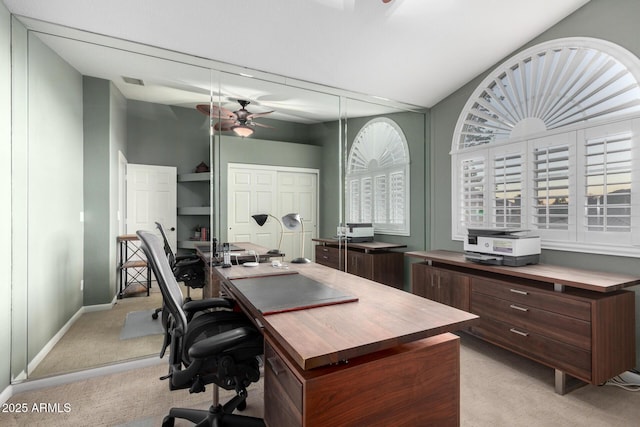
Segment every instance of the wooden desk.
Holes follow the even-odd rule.
[[[265,331],[265,421],[270,427],[301,425],[305,426],[372,425],[459,425],[459,342],[457,336],[447,333],[471,325],[478,316],[365,279],[317,264],[291,264],[287,273],[301,274],[359,299],[355,302],[263,316],[234,285],[235,277],[242,276],[249,267],[215,268],[225,292],[236,299],[241,307]],[[264,269],[272,275],[276,271]]]

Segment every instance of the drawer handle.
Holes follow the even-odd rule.
[[[521,307],[513,304],[509,306],[511,307],[510,308],[521,311],[526,312],[528,312],[528,308]]]
[[[524,337],[526,337],[530,334],[529,333],[523,332],[518,330],[514,328],[512,328],[511,327],[510,332],[520,335]]]
[[[328,256],[322,256],[323,259],[328,259]]]
[[[277,357],[270,357],[266,359],[275,375],[278,376],[282,373],[286,371]]]
[[[528,295],[528,292],[516,289],[511,288],[510,291],[517,294],[524,295]]]

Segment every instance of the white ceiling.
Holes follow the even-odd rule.
[[[395,0],[386,4],[379,0],[192,0],[185,2],[170,0],[3,0],[11,12],[18,15],[248,68],[249,73],[255,70],[424,107],[431,107],[470,80],[587,2],[583,0]],[[84,74],[95,75],[101,69],[106,70],[104,52],[75,54],[60,41],[59,48],[65,58]],[[288,93],[280,98],[254,87],[254,95],[238,93],[286,114],[296,115],[295,103],[310,104]],[[125,65],[120,58],[110,57],[107,63]],[[132,62],[131,77],[139,77]],[[91,65],[95,68],[90,72],[80,69]],[[180,90],[173,81],[171,90]],[[198,85],[184,83],[192,89]]]

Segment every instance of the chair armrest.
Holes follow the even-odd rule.
[[[248,327],[241,327],[223,332],[197,342],[190,347],[188,351],[189,357],[193,359],[203,359],[217,355],[230,348],[244,341],[258,333],[256,330]]]
[[[230,309],[234,307],[235,303],[234,301],[229,299],[223,298],[208,298],[200,300],[193,300],[186,302],[183,306],[183,310],[188,313],[194,313],[199,311],[203,311],[207,309],[214,308],[223,308]]]

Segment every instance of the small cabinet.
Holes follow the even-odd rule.
[[[316,245],[315,262],[333,268],[361,277],[401,289],[404,287],[404,254],[400,252],[395,252],[388,249],[401,248],[405,245],[389,245],[379,242],[369,242],[347,245],[347,249],[332,239],[312,239],[322,244]]]
[[[412,277],[411,284],[413,293],[435,301],[467,311],[469,311],[470,281],[469,276],[455,272],[430,266],[425,263],[414,263],[412,266]]]

